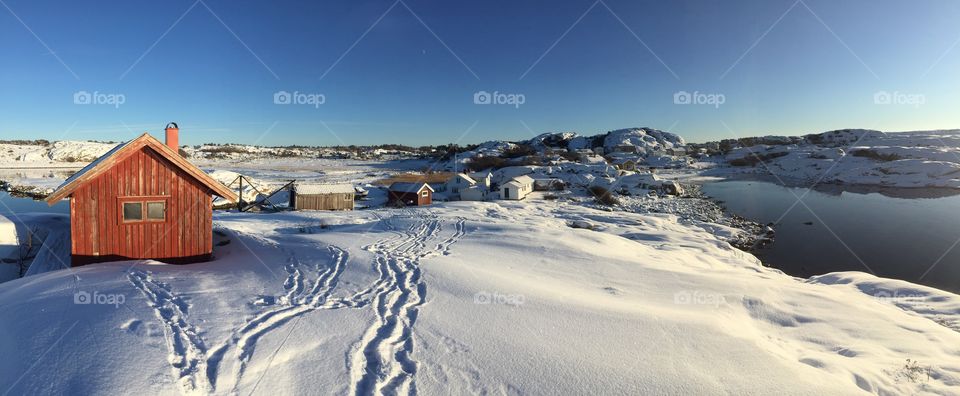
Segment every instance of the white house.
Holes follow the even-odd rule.
[[[466,188],[477,184],[476,180],[466,174],[460,173],[448,179],[443,188],[449,198],[454,198],[460,195],[461,191]]]
[[[523,200],[534,188],[534,179],[529,176],[524,175],[522,176],[518,176],[505,183],[500,187],[501,193],[501,198],[507,200]]]
[[[474,180],[475,180],[477,184],[485,187],[489,189],[491,185],[493,177],[493,173],[489,171],[484,172],[477,172],[469,173],[468,176]]]
[[[490,191],[485,187],[479,184],[462,189],[460,192],[460,199],[463,201],[485,201],[490,199]]]

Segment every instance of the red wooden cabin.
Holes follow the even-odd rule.
[[[430,205],[432,202],[432,195],[435,190],[426,183],[417,183],[397,182],[390,185],[388,193],[388,205],[393,206],[403,205],[408,206],[419,206]]]
[[[210,260],[212,252],[212,196],[216,195],[235,202],[238,198],[233,192],[179,155],[177,143],[179,130],[176,124],[172,123],[166,128],[166,145],[146,133],[113,149],[69,178],[46,200],[51,205],[69,196],[71,224],[72,266],[98,262],[137,259],[152,259],[172,263],[186,263]]]

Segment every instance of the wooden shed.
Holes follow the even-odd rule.
[[[388,196],[388,205],[395,206],[403,205],[410,206],[419,206],[430,205],[432,202],[432,195],[435,190],[426,183],[395,182],[389,187]]]
[[[51,205],[65,198],[70,200],[72,266],[98,262],[137,259],[152,259],[172,263],[186,263],[210,260],[212,252],[212,196],[216,195],[235,202],[238,198],[233,192],[179,155],[177,144],[179,128],[171,122],[166,131],[166,145],[147,133],[117,146],[66,180],[46,201]]]
[[[352,185],[346,184],[318,184],[298,183],[293,186],[291,197],[291,207],[297,210],[353,210],[356,191]]]

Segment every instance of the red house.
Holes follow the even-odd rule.
[[[419,206],[430,205],[432,202],[432,195],[435,190],[426,183],[417,183],[397,182],[390,185],[388,193],[388,206]]]
[[[179,128],[174,122],[166,127],[166,145],[146,133],[116,147],[66,180],[46,201],[51,205],[65,198],[70,198],[72,265],[77,266],[97,262],[137,259],[152,259],[172,263],[187,263],[209,260],[212,253],[212,196],[216,195],[235,202],[238,198],[233,192],[179,155],[178,138]]]

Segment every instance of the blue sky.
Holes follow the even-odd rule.
[[[893,131],[960,127],[960,25],[960,2],[950,0],[892,1],[765,0],[761,1],[402,1],[95,1],[2,0],[0,11],[0,88],[0,140],[22,138],[124,140],[144,131],[158,133],[169,120],[180,123],[183,143],[228,142],[286,145],[475,143],[492,139],[524,139],[537,132],[566,131],[593,134],[624,127],[646,126],[677,132],[692,142],[764,134],[800,134],[852,127]],[[474,104],[474,95],[481,91],[523,96],[523,104]],[[323,98],[323,104],[276,104],[277,92],[298,93],[301,101]],[[675,104],[674,93],[698,93],[700,102],[722,98],[722,104]],[[891,93],[888,102],[875,100],[875,93]]]

